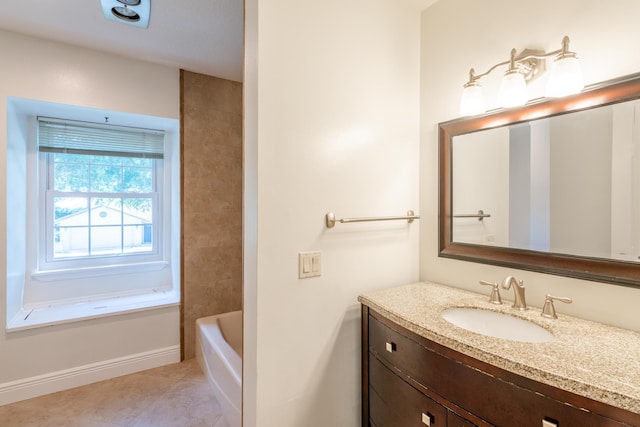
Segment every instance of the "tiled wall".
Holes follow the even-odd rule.
[[[242,305],[242,83],[235,82],[181,70],[182,183],[182,350],[184,359],[195,357],[195,322],[197,318],[241,309]]]

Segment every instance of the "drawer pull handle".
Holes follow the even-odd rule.
[[[426,414],[424,413],[422,413],[422,423],[428,426],[431,426],[434,421],[434,416],[427,412]]]
[[[558,423],[554,420],[547,419],[543,419],[542,422],[542,427],[558,427]]]
[[[396,344],[392,342],[386,342],[385,347],[387,352],[388,352],[392,353],[396,351]]]

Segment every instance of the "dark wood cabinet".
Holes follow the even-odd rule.
[[[428,397],[410,385],[383,365],[375,356],[370,362],[370,381],[369,385],[371,408],[370,417],[378,427],[402,426],[409,427],[423,427],[427,425],[438,427],[447,427],[447,409]]]
[[[432,426],[441,427],[486,427],[490,426],[507,427],[607,427],[640,426],[640,414],[636,414],[525,378],[462,354],[411,332],[362,305],[362,362],[363,426],[390,427]]]
[[[447,418],[448,421],[447,424],[448,427],[476,427],[476,425],[451,411],[448,411]]]

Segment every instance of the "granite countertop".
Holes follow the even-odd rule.
[[[495,305],[488,302],[488,295],[481,294],[432,283],[416,283],[363,294],[357,300],[405,328],[435,342],[467,355],[525,377],[636,413],[640,413],[640,333],[622,329],[558,313],[558,319],[547,319],[540,316],[541,308],[533,307],[526,311],[514,310],[508,300],[501,305]],[[472,307],[507,313],[533,322],[549,330],[555,337],[551,342],[537,343],[519,342],[485,336],[454,326],[441,317],[440,311],[453,307]],[[561,309],[556,302],[556,310]]]

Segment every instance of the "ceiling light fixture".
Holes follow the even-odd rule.
[[[123,23],[141,28],[148,28],[150,11],[150,0],[101,0],[102,8],[105,18],[117,22]]]
[[[137,22],[140,20],[140,16],[133,10],[124,5],[124,7],[116,6],[111,9],[112,13],[118,18],[127,21]]]
[[[516,55],[516,49],[511,49],[510,59],[494,65],[487,71],[481,74],[475,74],[473,67],[469,73],[469,80],[464,86],[460,104],[460,114],[464,116],[479,114],[486,112],[481,86],[479,80],[500,66],[509,65],[500,85],[498,101],[500,106],[506,108],[524,105],[528,101],[527,82],[540,75],[544,70],[544,60],[551,57],[555,57],[548,80],[546,97],[558,97],[570,95],[580,92],[584,86],[577,55],[569,50],[569,38],[564,36],[561,49],[546,53],[530,49],[524,50],[520,55]]]

